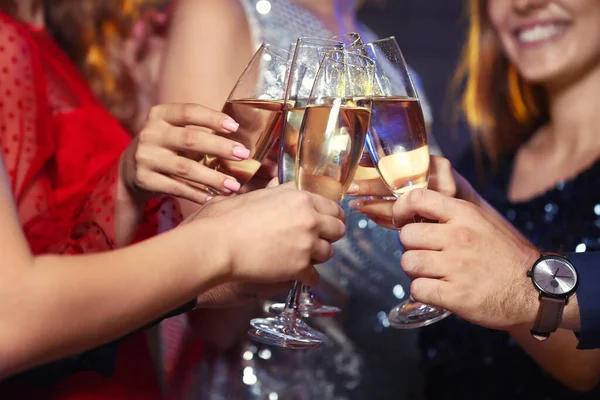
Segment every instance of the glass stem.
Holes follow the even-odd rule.
[[[295,281],[293,287],[290,291],[286,300],[285,309],[284,307],[284,312],[299,315],[298,313],[300,301],[300,299],[304,285],[299,281]]]

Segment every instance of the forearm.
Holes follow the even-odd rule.
[[[140,223],[143,217],[146,201],[138,199],[130,193],[123,183],[121,179],[117,180],[117,200],[115,206],[115,235],[116,247],[119,248],[132,243]]]
[[[600,379],[600,350],[576,350],[578,341],[572,331],[561,329],[552,334],[548,340],[541,342],[534,338],[529,331],[530,326],[520,326],[508,331],[527,353],[541,366],[559,381],[575,390],[584,391],[590,390],[597,385]]]
[[[0,333],[1,358],[0,376],[5,376],[26,368],[85,350],[124,335],[192,299],[200,292],[220,283],[225,270],[225,264],[219,258],[215,242],[204,241],[191,247],[181,238],[188,233],[185,227],[158,238],[126,249],[89,256],[46,256],[35,258],[32,266],[3,284],[0,318],[4,326]],[[207,238],[215,233],[208,227],[202,236]],[[204,267],[200,270],[196,264],[202,256]]]

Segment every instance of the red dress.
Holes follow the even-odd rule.
[[[130,137],[117,121],[99,104],[87,84],[66,56],[45,33],[18,22],[0,12],[0,153],[7,169],[23,228],[34,253],[78,253],[108,250],[114,246],[115,228],[113,220],[119,156],[130,142]],[[78,372],[48,387],[37,389],[29,385],[12,381],[0,383],[0,399],[54,399],[69,400],[108,399],[115,400],[160,400],[161,394],[145,335],[141,333],[129,338],[120,346],[114,375],[107,379],[94,372]],[[137,237],[151,236],[178,223],[178,211],[174,204],[163,202],[149,209]]]

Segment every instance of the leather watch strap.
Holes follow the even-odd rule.
[[[557,299],[548,297],[541,295],[540,298],[540,306],[536,320],[531,333],[535,338],[541,341],[548,339],[551,333],[555,332],[558,328],[561,321],[564,308],[566,304],[566,299]]]

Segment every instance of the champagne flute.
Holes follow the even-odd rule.
[[[244,70],[230,94],[221,111],[230,116],[239,123],[239,129],[234,133],[222,134],[226,137],[241,143],[251,152],[248,159],[239,161],[229,160],[210,155],[204,156],[204,162],[206,166],[222,172],[236,179],[243,187],[256,173],[280,134],[282,125],[282,116],[289,59],[289,52],[268,44],[262,44]],[[211,192],[216,193],[212,188],[206,188]]]
[[[343,34],[334,36],[330,39],[337,41],[342,42],[346,50],[352,50],[356,47],[361,46],[364,44],[361,37],[359,33],[353,32]]]
[[[283,114],[283,128],[280,140],[279,167],[279,182],[283,183],[296,180],[296,174],[295,167],[300,129],[312,87],[315,81],[320,64],[327,52],[344,49],[344,42],[329,39],[309,38],[299,38],[296,43],[290,46],[291,61],[289,68],[289,75],[285,101],[286,105]],[[309,286],[301,285],[301,293],[293,297],[299,300],[299,312],[304,317],[316,317],[333,316],[342,311],[337,307],[320,304],[314,296]],[[285,303],[276,303],[269,306],[269,311],[280,314],[286,307]],[[360,36],[346,39],[353,43],[360,40]]]
[[[419,100],[406,63],[394,36],[367,44],[362,47],[362,52],[375,61],[376,66],[371,125],[367,140],[367,148],[381,177],[396,198],[413,189],[427,187],[429,175],[429,150],[424,119]],[[389,323],[396,328],[416,328],[432,324],[448,316],[448,311],[420,303],[410,298],[392,309],[388,316]]]
[[[373,83],[374,62],[367,57],[343,51],[331,51],[325,55],[318,72],[310,95],[301,126],[296,159],[296,182],[298,189],[313,192],[339,202],[343,197],[353,177],[362,155],[370,118]],[[321,346],[325,339],[324,335],[306,325],[298,311],[298,297],[300,293],[300,283],[296,282],[282,313],[275,317],[254,319],[250,322],[253,327],[249,332],[250,336],[258,341],[283,347],[296,348],[305,348]]]

